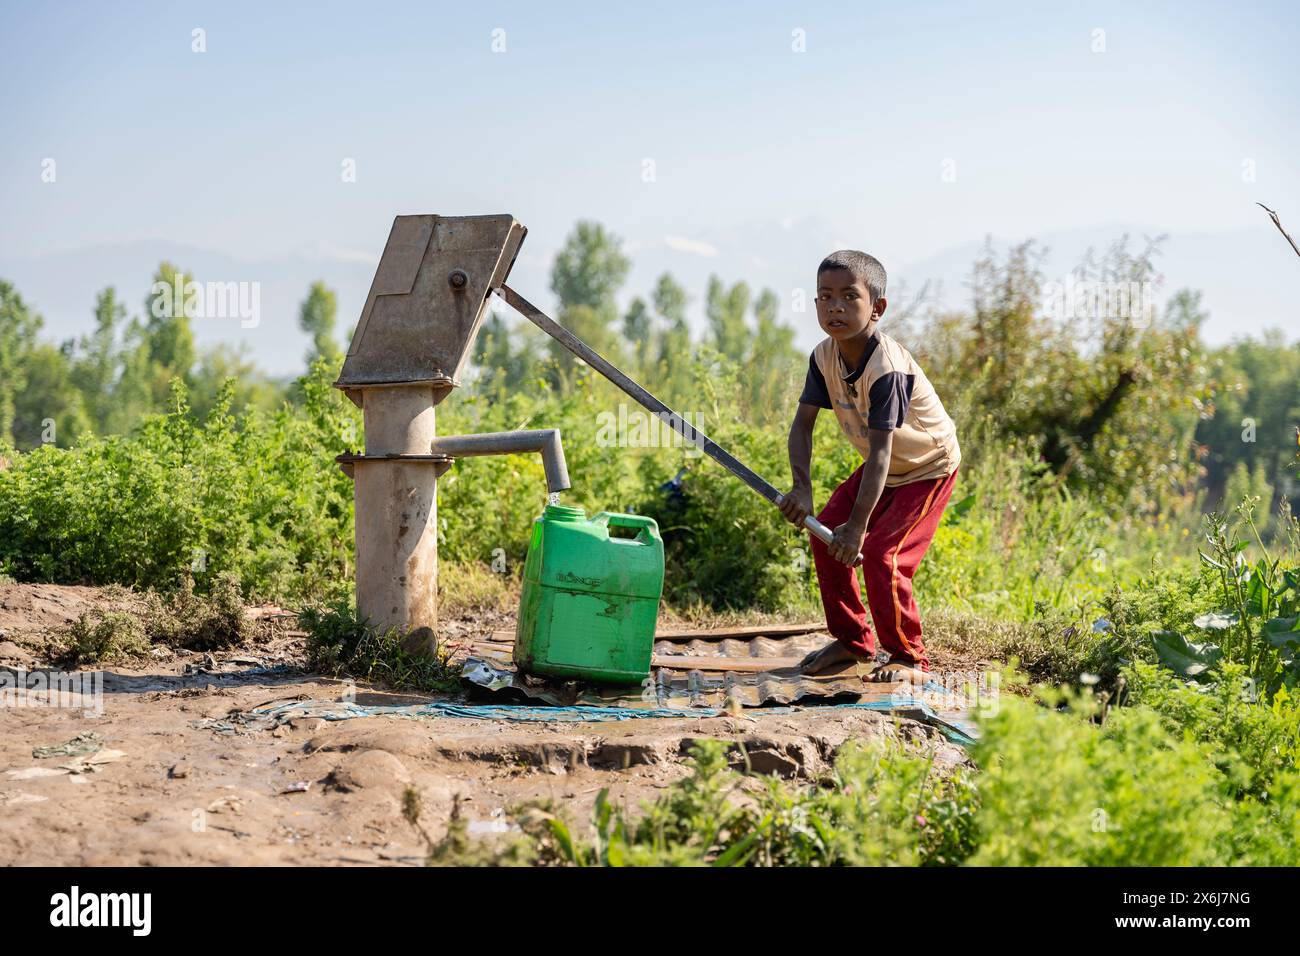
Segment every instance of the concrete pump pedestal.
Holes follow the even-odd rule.
[[[437,617],[437,581],[436,466],[434,462],[372,459],[353,459],[354,480],[357,604],[359,617],[378,630],[393,628],[411,632],[413,644],[430,651],[434,642]]]
[[[394,628],[411,631],[412,650],[433,650],[437,615],[437,546],[436,501],[437,479],[451,462],[428,454],[435,435],[435,403],[448,393],[446,388],[427,385],[414,385],[360,389],[365,428],[365,455],[347,458],[354,484],[355,530],[358,615],[379,630]]]
[[[412,644],[431,652],[435,646],[437,619],[437,478],[451,465],[451,455],[435,453],[435,406],[457,385],[483,317],[489,294],[504,283],[527,230],[509,215],[462,217],[424,215],[396,217],[336,386],[363,410],[365,432],[365,454],[342,454],[337,461],[354,482],[357,612],[368,627],[409,632]]]

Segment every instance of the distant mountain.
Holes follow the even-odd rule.
[[[196,340],[202,345],[220,342],[245,345],[261,367],[278,376],[300,372],[308,342],[297,326],[297,310],[311,282],[321,278],[338,293],[340,336],[346,336],[358,319],[381,250],[345,249],[312,244],[277,257],[252,260],[179,242],[144,240],[38,256],[0,258],[0,278],[9,279],[46,319],[46,336],[59,341],[90,330],[95,291],[112,284],[134,314],[140,314],[157,263],[168,259],[201,281],[260,283],[260,321],[248,329],[236,318],[195,320]],[[880,255],[890,273],[891,298],[906,300],[928,282],[938,303],[963,307],[969,300],[968,278],[983,242],[960,242],[919,261],[892,263],[886,237],[846,234],[821,219],[756,223],[702,234],[626,238],[625,247],[634,265],[622,298],[648,295],[660,273],[670,271],[691,295],[690,318],[697,331],[704,330],[703,296],[709,274],[715,273],[729,283],[744,278],[754,290],[770,286],[780,297],[782,317],[797,328],[800,347],[811,347],[820,336],[812,309],[812,270],[823,254],[840,247],[862,248]],[[1300,261],[1263,215],[1259,226],[1229,232],[1169,235],[1159,260],[1166,277],[1159,299],[1182,287],[1200,288],[1211,317],[1205,331],[1212,343],[1280,327],[1292,338],[1300,336]],[[1126,231],[1133,239],[1132,249],[1159,231],[1145,226],[1114,223],[1035,236],[1051,252],[1043,265],[1047,278],[1062,279],[1090,247],[1100,252]],[[510,283],[545,309],[554,305],[547,276],[558,242],[543,245],[534,238],[525,244]],[[995,247],[1003,251],[1014,241],[995,236]],[[806,311],[795,312],[802,289]]]

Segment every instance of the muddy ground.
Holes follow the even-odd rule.
[[[609,788],[612,800],[634,807],[688,772],[681,759],[694,739],[713,736],[743,744],[754,771],[806,778],[823,770],[847,740],[899,735],[935,751],[941,765],[962,762],[966,755],[931,726],[874,713],[808,709],[794,714],[748,710],[741,716],[683,719],[636,719],[603,723],[499,723],[480,719],[367,717],[335,721],[306,716],[269,729],[232,728],[225,718],[267,702],[293,698],[336,701],[351,693],[346,683],[303,672],[301,638],[271,630],[258,644],[209,655],[160,648],[151,662],[103,670],[103,712],[0,697],[0,859],[15,865],[185,865],[200,864],[421,865],[425,858],[425,842],[403,818],[400,804],[408,785],[419,793],[422,821],[435,839],[441,837],[458,796],[473,833],[491,839],[505,827],[504,809],[531,798],[550,797],[581,829],[601,788]],[[105,598],[97,589],[30,585],[0,585],[0,665],[11,673],[41,667],[52,636]],[[415,704],[428,699],[362,685],[354,693],[358,704]],[[97,735],[82,754],[75,743],[60,753],[36,757],[34,749],[64,746],[84,734]]]

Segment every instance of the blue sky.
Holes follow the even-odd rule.
[[[836,4],[716,3],[594,4],[376,3],[12,3],[0,5],[0,264],[16,282],[41,257],[145,241],[195,247],[250,261],[297,253],[328,263],[373,261],[396,213],[512,213],[530,227],[524,274],[540,299],[550,256],[578,217],[599,219],[656,268],[681,259],[776,287],[810,268],[829,242],[867,248],[891,263],[921,263],[989,234],[1006,240],[1128,225],[1180,235],[1255,236],[1278,256],[1262,274],[1270,325],[1286,325],[1300,266],[1254,202],[1263,200],[1300,234],[1299,14],[1292,4]],[[35,280],[25,294],[52,309],[60,294]],[[773,228],[807,237],[805,244],[769,244]],[[1211,294],[1219,277],[1198,267],[1193,278]],[[193,29],[206,30],[206,53],[191,52]],[[56,182],[41,182],[42,161],[56,160]],[[345,159],[356,160],[356,182],[341,181]],[[84,314],[50,323],[89,323],[90,289]],[[493,30],[504,30],[505,52],[493,52]],[[806,51],[792,50],[796,30],[804,31]],[[345,312],[360,294],[341,288]]]

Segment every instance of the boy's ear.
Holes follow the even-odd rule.
[[[887,300],[884,296],[876,298],[873,302],[873,314],[879,317],[885,313],[887,306]]]

